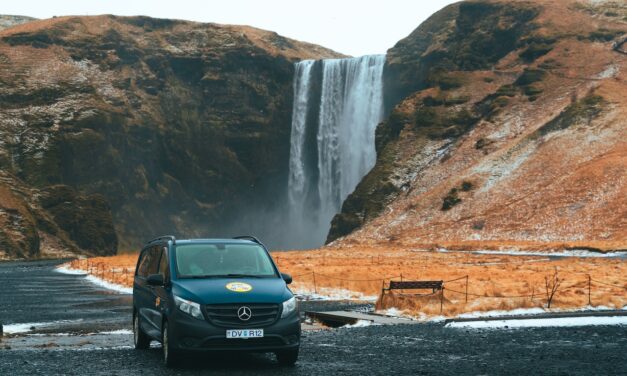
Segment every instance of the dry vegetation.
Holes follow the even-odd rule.
[[[326,293],[338,291],[355,298],[363,296],[379,296],[378,308],[396,307],[415,315],[440,316],[440,295],[418,297],[409,295],[410,291],[403,291],[385,295],[384,299],[380,298],[382,284],[391,280],[451,280],[468,275],[468,301],[465,300],[465,278],[445,284],[442,315],[453,316],[466,312],[498,310],[509,310],[518,308],[545,307],[547,303],[546,278],[559,278],[559,284],[550,308],[565,309],[581,308],[588,305],[588,274],[592,279],[590,300],[593,306],[603,306],[621,308],[627,303],[627,283],[624,278],[627,273],[624,260],[612,258],[563,258],[557,259],[541,256],[482,255],[462,252],[449,252],[427,251],[422,249],[378,248],[352,248],[278,252],[272,254],[283,272],[291,273],[294,277],[294,291]],[[105,279],[130,286],[137,255],[130,254],[119,256],[72,261],[72,267],[86,269],[91,265],[92,273],[103,275]]]

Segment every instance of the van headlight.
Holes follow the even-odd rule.
[[[179,310],[188,314],[197,319],[204,319],[202,314],[201,309],[199,304],[179,297],[174,295],[174,300],[176,305]]]
[[[286,317],[290,314],[295,311],[297,306],[297,302],[295,297],[293,297],[283,302],[282,307],[282,311],[281,318],[285,318]]]

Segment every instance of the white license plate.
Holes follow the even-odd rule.
[[[240,338],[244,339],[251,338],[259,338],[264,337],[264,329],[234,329],[230,330],[226,330],[226,339],[236,338]]]

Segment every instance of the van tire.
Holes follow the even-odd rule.
[[[296,362],[298,358],[299,352],[299,347],[295,347],[297,348],[292,349],[276,351],[275,354],[277,358],[279,364],[285,366],[293,366]]]
[[[162,329],[162,347],[163,353],[164,363],[168,368],[172,368],[178,366],[179,355],[176,351],[171,349],[171,345],[169,329],[168,322],[164,321]]]
[[[136,312],[133,316],[133,324],[134,346],[135,349],[148,349],[151,341],[149,337],[144,333],[139,324],[139,314]]]

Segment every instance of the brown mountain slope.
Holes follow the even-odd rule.
[[[442,10],[388,52],[386,75],[387,98],[404,98],[392,111],[390,116],[377,130],[378,163],[345,202],[341,213],[334,219],[329,241],[354,232],[333,244],[393,242],[404,244],[437,244],[454,247],[535,247],[545,245],[586,246],[607,249],[627,248],[627,55],[619,51],[627,35],[627,6],[620,2],[582,3],[571,1],[473,1],[450,6]]]
[[[0,32],[0,169],[15,176],[27,186],[42,189],[62,184],[90,194],[101,194],[111,207],[122,246],[133,246],[151,236],[163,233],[210,235],[233,224],[241,208],[262,212],[276,203],[276,187],[284,187],[287,177],[292,97],[293,62],[300,59],[342,56],[321,47],[284,38],[275,33],[244,26],[231,26],[139,17],[120,17],[105,15],[93,17],[61,17],[18,25]]]
[[[25,16],[7,15],[0,15],[0,31],[20,24],[36,20],[35,18]]]

